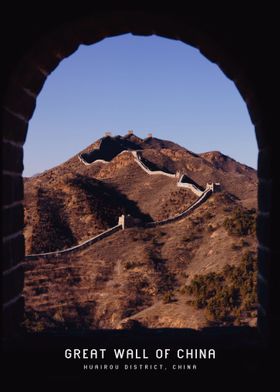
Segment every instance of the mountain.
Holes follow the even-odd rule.
[[[25,327],[34,331],[73,330],[101,328],[164,327],[201,328],[210,324],[227,325],[233,323],[255,325],[255,289],[256,271],[255,262],[256,242],[254,225],[256,208],[257,176],[255,170],[232,159],[217,151],[196,154],[175,143],[151,137],[142,139],[131,133],[124,136],[104,136],[64,163],[32,178],[25,178],[25,226],[26,254],[43,253],[66,249],[79,244],[118,224],[118,217],[123,214],[137,219],[140,225],[118,231],[98,242],[72,253],[26,261],[25,287],[26,313]],[[184,183],[193,184],[198,191],[205,189],[207,183],[219,183],[221,191],[213,194],[186,217],[161,226],[149,227],[149,223],[171,218],[183,212],[198,199],[192,188],[178,187],[177,183],[183,174]],[[230,287],[232,291],[225,291],[225,287]]]

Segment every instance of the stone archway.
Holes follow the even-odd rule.
[[[276,263],[276,259],[279,254],[276,250],[276,236],[273,230],[277,210],[276,199],[276,178],[273,172],[273,164],[276,160],[276,149],[274,141],[275,112],[267,100],[267,85],[256,70],[255,63],[257,56],[256,48],[245,49],[252,36],[242,43],[246,29],[234,34],[233,26],[210,24],[201,19],[178,13],[128,11],[97,12],[88,17],[74,18],[70,21],[65,21],[62,16],[54,29],[51,23],[48,30],[37,41],[29,37],[30,47],[24,54],[13,70],[6,73],[9,77],[6,92],[3,98],[2,120],[3,142],[3,218],[5,223],[3,227],[3,323],[4,331],[6,336],[15,334],[23,313],[24,303],[22,296],[24,273],[22,262],[24,255],[24,239],[22,234],[23,222],[23,183],[22,179],[23,161],[23,146],[27,131],[29,121],[35,109],[37,96],[42,88],[47,77],[58,65],[61,60],[75,52],[80,44],[91,45],[107,37],[128,33],[136,35],[157,35],[181,41],[198,48],[205,57],[217,64],[229,79],[233,80],[236,86],[246,103],[251,119],[255,127],[259,148],[259,209],[258,222],[259,258],[259,273],[258,282],[259,304],[258,324],[262,334],[273,327],[280,317],[273,297],[276,291],[275,272],[280,270]]]

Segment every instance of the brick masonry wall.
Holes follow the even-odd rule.
[[[45,259],[62,256],[70,254],[85,248],[101,240],[110,236],[116,232],[122,229],[122,226],[123,225],[119,224],[87,240],[82,243],[67,249],[54,251],[52,252],[36,254],[33,254],[25,256],[26,261],[27,260],[32,260],[41,258],[45,258]]]
[[[166,224],[175,222],[184,218],[187,216],[198,207],[208,199],[213,192],[212,189],[206,189],[194,203],[187,209],[181,213],[173,217],[160,221],[153,222],[149,223],[146,224],[146,227],[154,227],[164,225]]]
[[[93,237],[82,243],[67,249],[44,253],[26,255],[25,260],[32,260],[42,258],[46,259],[75,252],[93,244],[101,240],[126,227],[131,227],[135,225],[135,218],[129,224],[129,217],[122,216],[119,220],[119,224]],[[177,183],[177,187],[184,187],[189,189],[199,196],[197,200],[186,210],[176,216],[160,221],[152,222],[145,225],[147,227],[154,227],[165,224],[174,222],[179,220],[190,214],[195,209],[205,201],[206,201],[213,192],[213,183],[211,187],[208,183],[204,191],[200,190],[192,184],[182,182],[184,175],[182,175]],[[124,153],[131,152],[134,157],[135,161],[147,174],[152,175],[156,174],[159,175],[167,175],[175,178],[177,174],[171,174],[160,171],[152,171],[142,162],[140,154],[138,151],[133,151],[123,150],[119,155]],[[90,163],[86,162],[79,154],[78,158],[80,162],[86,165],[91,165],[97,162],[110,163],[107,161],[98,159]],[[141,225],[141,220],[137,223]]]
[[[97,11],[87,14],[81,7],[69,8],[68,13],[45,9],[34,18],[33,12],[23,9],[21,17],[16,19],[18,34],[6,31],[2,55],[3,71],[1,75],[3,88],[1,118],[3,166],[2,177],[3,193],[2,197],[3,259],[2,266],[3,284],[3,331],[5,336],[15,335],[24,310],[24,301],[21,295],[23,280],[23,271],[21,265],[24,253],[24,242],[22,234],[23,220],[23,209],[22,205],[23,191],[22,175],[23,163],[23,148],[29,120],[35,109],[36,99],[48,75],[55,69],[62,59],[72,54],[80,44],[93,44],[106,37],[130,32],[137,35],[150,35],[155,34],[184,42],[198,48],[205,57],[218,65],[229,79],[233,80],[247,106],[250,117],[255,127],[257,140],[260,151],[258,167],[259,183],[259,211],[257,227],[257,234],[259,242],[259,265],[258,288],[260,305],[259,310],[258,325],[263,336],[273,336],[279,328],[279,307],[276,300],[279,295],[279,258],[280,254],[278,225],[279,203],[276,191],[279,185],[278,162],[278,142],[276,138],[278,126],[278,108],[276,102],[272,97],[278,73],[275,59],[277,46],[272,22],[266,29],[261,28],[263,13],[259,18],[247,18],[240,12],[232,24],[227,18],[226,13],[223,18],[200,14],[198,18],[187,12],[180,12],[171,6],[167,14],[164,10],[144,11]],[[10,16],[9,30],[14,28],[13,16]]]

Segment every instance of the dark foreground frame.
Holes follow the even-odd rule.
[[[259,243],[258,260],[258,293],[259,305],[257,329],[237,328],[199,332],[188,330],[134,331],[98,331],[87,338],[89,342],[109,341],[114,344],[116,338],[131,344],[164,344],[175,345],[180,341],[180,346],[195,343],[199,346],[215,342],[222,352],[232,353],[245,352],[248,356],[247,367],[262,368],[263,347],[274,348],[279,324],[279,308],[277,302],[279,295],[279,246],[277,224],[279,205],[277,201],[277,189],[279,178],[276,167],[278,155],[277,127],[278,123],[278,110],[273,99],[273,91],[278,75],[276,67],[276,27],[271,19],[270,25],[263,29],[263,20],[272,16],[267,16],[264,10],[250,18],[240,13],[230,16],[226,12],[222,17],[215,13],[195,14],[170,7],[167,12],[163,9],[151,10],[85,10],[79,5],[73,10],[68,8],[62,12],[52,9],[46,9],[36,13],[28,9],[7,11],[7,20],[4,33],[4,67],[2,73],[2,101],[1,128],[3,136],[2,207],[3,256],[2,260],[2,301],[3,307],[2,324],[7,360],[15,356],[15,350],[28,357],[28,353],[57,351],[61,345],[70,341],[78,343],[81,338],[69,337],[60,338],[39,336],[20,337],[19,328],[24,308],[24,299],[22,295],[24,272],[22,261],[24,257],[23,218],[23,148],[29,121],[35,109],[36,99],[48,75],[57,67],[61,60],[75,52],[80,44],[92,45],[104,38],[127,33],[138,35],[157,35],[181,41],[198,48],[205,57],[217,64],[227,77],[233,81],[245,101],[255,130],[259,149],[258,170],[259,183],[258,194],[258,213],[257,234]],[[250,356],[259,360],[250,362]],[[53,356],[51,364],[56,363]]]

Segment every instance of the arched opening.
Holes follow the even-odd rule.
[[[259,302],[258,327],[264,335],[274,329],[279,316],[273,296],[276,291],[275,271],[278,252],[276,246],[276,236],[273,230],[275,226],[277,209],[275,188],[277,183],[273,168],[276,161],[276,147],[274,134],[275,112],[267,101],[267,91],[264,80],[258,82],[258,74],[253,72],[257,53],[251,53],[248,57],[244,56],[244,45],[238,52],[244,30],[228,45],[225,40],[230,38],[230,34],[223,38],[220,31],[203,28],[196,20],[175,15],[171,19],[168,15],[148,14],[137,12],[121,12],[110,14],[101,14],[64,25],[46,36],[27,54],[12,76],[3,103],[2,125],[3,129],[3,174],[4,178],[3,217],[9,224],[4,226],[3,235],[3,246],[5,254],[3,272],[4,328],[6,335],[14,334],[22,315],[24,303],[22,298],[23,272],[21,263],[24,253],[24,243],[22,235],[23,217],[22,201],[23,197],[22,176],[22,163],[23,145],[29,120],[32,116],[36,102],[36,97],[40,91],[48,74],[58,65],[61,60],[74,52],[81,43],[92,44],[105,37],[128,33],[139,35],[148,35],[155,34],[169,38],[178,39],[198,48],[209,60],[215,62],[229,78],[233,80],[244,99],[256,130],[256,134],[260,151],[258,167],[259,185],[259,210],[257,231],[259,243],[259,278],[258,282]]]
[[[240,292],[232,309],[229,300],[223,310],[220,301],[223,293],[211,296],[210,289],[204,294],[199,290],[192,300],[187,288],[198,274],[203,281],[212,277],[216,286],[225,275],[220,270],[218,275],[211,275],[226,264],[235,265],[230,273],[233,277],[240,260],[257,254],[254,237],[240,232],[236,238],[228,227],[226,235],[222,222],[242,203],[242,214],[247,214],[251,208],[256,209],[256,173],[222,154],[227,155],[245,163],[254,142],[251,126],[245,106],[234,86],[220,71],[218,67],[207,60],[196,49],[177,41],[156,37],[135,37],[129,34],[107,39],[95,45],[81,47],[50,75],[39,97],[25,146],[25,174],[42,173],[25,179],[25,243],[27,259],[25,278],[25,326],[32,331],[63,330],[64,326],[68,333],[74,328],[121,328],[136,321],[146,328],[172,327],[189,328],[201,328],[208,325],[256,324],[256,310],[252,300],[255,294],[243,293],[248,281],[241,289],[235,281],[232,292]],[[118,225],[119,210],[141,221],[151,220],[150,226],[161,224],[161,228],[146,231],[135,228],[133,233],[108,231],[114,236],[104,238],[97,245],[93,238]],[[202,194],[208,181],[220,182],[225,193],[216,194],[187,218],[186,213]],[[106,142],[110,149],[108,157],[102,155],[104,150],[85,146]],[[174,173],[182,171],[184,181],[177,184]],[[85,242],[91,245],[85,250],[80,257],[79,246]],[[129,152],[139,148],[137,163]],[[251,298],[252,306],[244,305],[245,297]],[[102,129],[110,129],[109,135],[104,139]],[[96,162],[90,163],[95,153],[100,155]],[[147,129],[153,131],[152,137],[147,138]],[[80,159],[75,155],[86,148],[87,153],[79,153]],[[123,226],[134,225],[132,219]],[[143,162],[153,170],[146,171]],[[125,132],[132,124],[134,131]],[[206,269],[207,273],[204,278],[201,274]],[[243,151],[247,141],[250,146]],[[101,211],[108,211],[106,218]],[[110,199],[105,199],[109,191]]]

